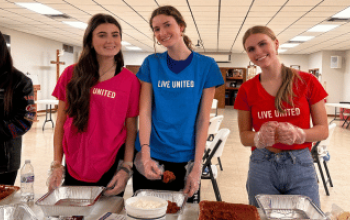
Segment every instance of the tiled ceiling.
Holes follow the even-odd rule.
[[[97,13],[104,13],[113,15],[121,24],[123,29],[123,40],[141,48],[143,52],[154,52],[154,46],[152,34],[148,21],[152,11],[159,6],[170,4],[176,7],[183,15],[187,24],[186,34],[190,37],[193,43],[202,42],[202,46],[194,46],[195,50],[199,52],[232,53],[244,53],[242,45],[242,36],[247,29],[254,25],[266,25],[274,30],[281,44],[288,42],[292,38],[299,35],[315,35],[312,40],[302,43],[296,47],[287,50],[285,54],[309,54],[324,50],[350,50],[350,25],[348,21],[336,23],[341,25],[327,33],[311,33],[305,31],[318,24],[334,23],[327,20],[333,15],[345,9],[350,6],[350,0],[20,0],[16,1],[8,0],[0,0],[0,26],[56,40],[71,45],[81,45],[84,30],[75,28],[62,23],[63,20],[87,22],[91,16]],[[70,19],[49,18],[18,6],[14,2],[39,2],[62,12],[70,17]],[[157,52],[165,49],[157,46]]]

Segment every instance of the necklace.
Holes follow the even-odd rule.
[[[115,66],[116,66],[116,63],[114,63],[113,66],[112,66],[104,72],[101,74],[99,78],[101,78]]]

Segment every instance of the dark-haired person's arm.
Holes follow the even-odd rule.
[[[61,185],[62,181],[63,178],[64,180],[64,169],[62,165],[63,155],[63,148],[62,143],[64,131],[63,126],[67,118],[65,110],[66,109],[66,105],[65,101],[59,100],[55,130],[54,135],[54,156],[52,164],[51,162],[50,173],[47,181],[47,185],[49,189],[49,191],[55,189]]]
[[[126,118],[125,124],[127,131],[127,135],[125,143],[125,150],[124,159],[123,163],[119,165],[117,170],[116,173],[112,179],[108,184],[107,187],[113,187],[113,189],[109,190],[108,190],[103,194],[108,196],[117,195],[125,190],[126,185],[128,181],[132,174],[133,160],[134,155],[135,143],[137,131],[137,117],[133,117],[131,118]],[[129,170],[127,173],[125,169]],[[120,168],[123,167],[125,168]]]
[[[15,87],[13,90],[12,104],[12,108],[10,112],[4,114],[4,118],[0,122],[0,141],[8,141],[16,138],[26,133],[31,127],[36,114],[34,104],[34,91],[32,83],[30,79],[24,76],[20,76],[20,80],[14,83]],[[5,99],[1,100],[5,102]]]

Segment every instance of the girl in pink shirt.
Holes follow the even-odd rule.
[[[48,181],[49,189],[57,188],[64,179],[64,185],[91,185],[113,187],[106,192],[107,195],[122,195],[128,179],[132,174],[134,147],[136,132],[136,118],[138,114],[139,91],[140,87],[138,80],[135,75],[125,68],[121,49],[122,31],[120,24],[112,16],[103,14],[96,14],[91,19],[85,31],[83,42],[83,50],[77,64],[66,68],[58,81],[53,95],[59,99],[58,115],[54,138],[54,161],[51,165],[51,174]],[[66,159],[66,167],[61,166],[63,155]]]

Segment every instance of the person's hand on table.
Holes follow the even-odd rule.
[[[201,179],[201,175],[202,171],[201,166],[194,166],[189,174],[186,179],[185,187],[183,191],[183,193],[189,197],[191,197],[197,192],[198,192]]]
[[[53,162],[52,162],[50,167],[49,176],[46,183],[48,187],[49,191],[53,190],[61,186],[63,182],[65,176],[64,173],[64,166],[60,163],[56,161],[55,161]]]
[[[132,175],[132,172],[131,167],[126,167],[122,165],[116,170],[118,170],[112,179],[107,186],[107,188],[111,188],[112,189],[107,189],[103,194],[106,196],[110,196],[117,195],[124,191],[127,183],[129,179]],[[120,167],[123,166],[123,168]]]
[[[135,159],[134,164],[139,173],[143,174],[147,179],[154,180],[158,180],[162,178],[161,176],[164,171],[164,168],[158,164],[159,163],[150,158],[150,148],[147,146],[143,146],[140,152],[137,153]]]

